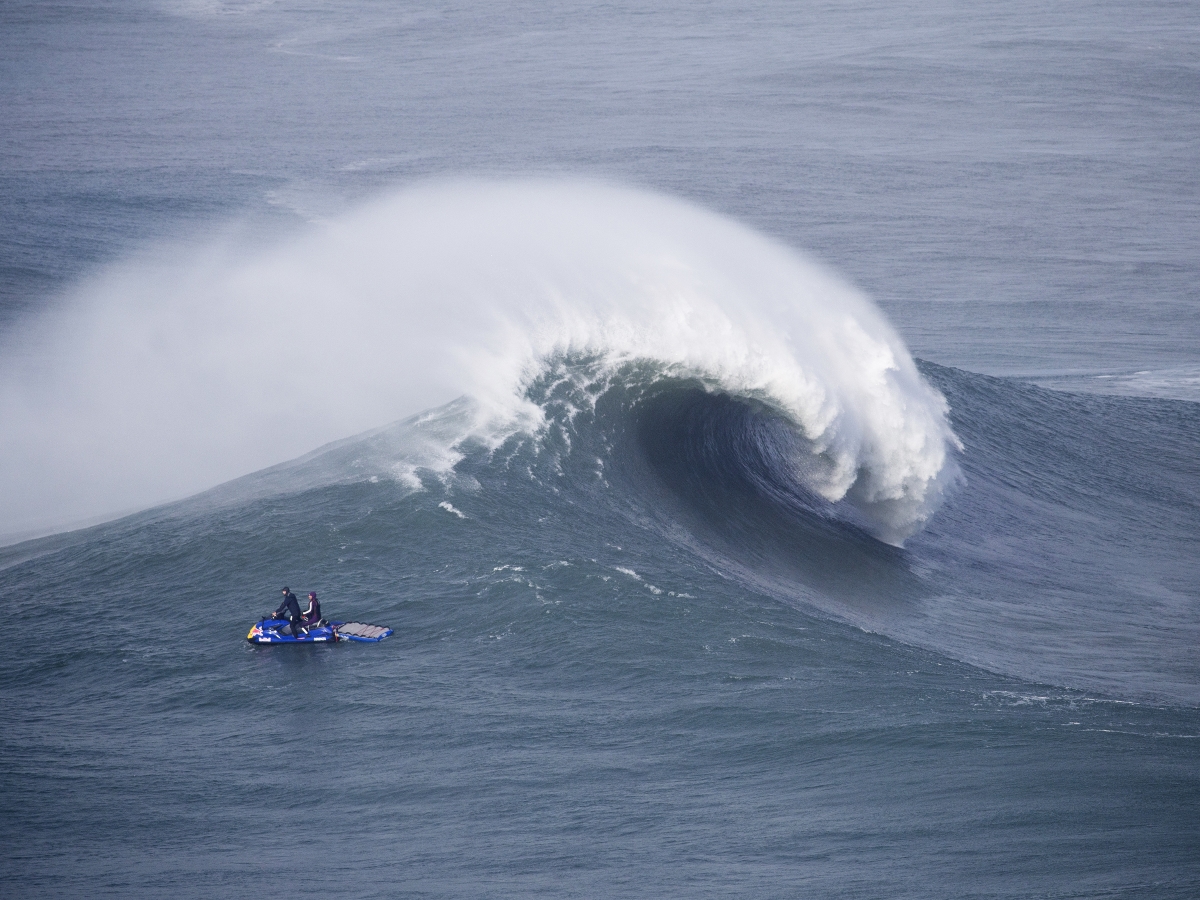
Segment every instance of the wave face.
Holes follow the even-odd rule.
[[[877,540],[872,507],[855,501],[852,491],[832,500],[821,491],[830,465],[787,411],[753,393],[737,393],[662,362],[568,353],[548,359],[529,380],[522,398],[537,411],[536,423],[502,433],[479,426],[487,417],[478,402],[466,398],[226,485],[181,505],[173,515],[221,514],[265,502],[305,507],[324,496],[318,516],[359,515],[338,508],[388,510],[373,539],[383,542],[371,556],[391,557],[390,541],[423,548],[437,560],[452,515],[486,548],[499,541],[526,565],[614,556],[609,569],[657,573],[655,583],[720,573],[720,596],[758,595],[1010,677],[1137,701],[1200,706],[1200,671],[1193,650],[1200,638],[1195,534],[1200,532],[1200,472],[1192,451],[1200,431],[1200,405],[1176,401],[1071,395],[922,362],[922,371],[951,402],[954,429],[962,439],[964,477],[935,518],[900,549]],[[413,510],[435,511],[430,535],[408,522]],[[446,565],[460,565],[472,550],[445,550]],[[568,589],[550,582],[542,586],[547,597]]]
[[[588,183],[522,181],[436,184],[398,193],[305,233],[248,251],[230,237],[198,253],[167,252],[113,269],[67,298],[57,312],[12,336],[0,373],[0,413],[9,425],[0,441],[0,512],[13,531],[102,515],[185,494],[294,456],[296,452],[465,395],[477,402],[476,432],[495,441],[517,428],[538,428],[543,412],[526,394],[549,360],[587,356],[602,377],[632,363],[777,412],[757,451],[778,489],[817,497],[884,542],[899,545],[927,521],[957,473],[945,400],[918,373],[901,341],[866,297],[792,250],[727,219],[660,195]]]

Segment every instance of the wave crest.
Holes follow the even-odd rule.
[[[861,408],[841,402],[835,413],[816,427],[805,421],[770,386],[741,382],[683,364],[659,359],[633,359],[595,352],[588,354],[566,354],[549,359],[525,392],[543,417],[542,428],[556,427],[568,447],[577,435],[576,417],[584,410],[592,421],[598,403],[609,400],[605,441],[619,440],[615,433],[626,428],[636,431],[643,451],[694,495],[723,491],[731,480],[741,483],[780,511],[792,510],[845,519],[897,547],[934,512],[959,469],[948,454],[947,441],[957,443],[952,434],[944,440],[891,448],[890,458],[870,457],[867,443],[846,441],[848,424],[855,436],[862,436]],[[944,415],[945,403],[936,393],[931,404],[934,412]]]
[[[58,313],[16,337],[33,352],[7,355],[0,373],[0,410],[10,426],[0,440],[4,517],[19,528],[51,509],[58,518],[79,517],[180,496],[296,455],[300,451],[466,395],[476,398],[487,422],[517,422],[542,415],[527,393],[550,359],[590,355],[609,371],[635,360],[651,360],[665,372],[770,404],[794,422],[822,464],[805,469],[812,489],[831,502],[848,500],[861,511],[868,528],[882,540],[898,544],[932,513],[954,468],[945,400],[921,378],[900,339],[864,295],[793,250],[722,217],[661,195],[589,183],[528,180],[427,185],[397,193],[265,250],[245,251],[226,245],[116,267],[78,290]]]

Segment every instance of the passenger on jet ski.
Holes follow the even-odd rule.
[[[303,615],[304,624],[308,627],[316,627],[320,625],[322,618],[320,605],[317,596],[316,592],[309,592],[308,597],[308,606]]]
[[[307,633],[307,629],[303,627],[304,623],[297,598],[285,585],[282,589],[283,599],[280,605],[273,614],[277,618],[287,618],[290,623],[292,637],[299,637],[301,631]]]

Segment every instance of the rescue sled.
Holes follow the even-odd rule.
[[[391,635],[393,631],[390,627],[353,622],[327,622],[322,625],[309,627],[306,634],[303,630],[298,636],[292,636],[290,623],[286,619],[264,618],[252,627],[247,635],[247,640],[255,644],[301,644],[330,643],[342,641],[367,642],[378,642]]]

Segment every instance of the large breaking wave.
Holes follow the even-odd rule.
[[[770,410],[746,423],[762,461],[746,471],[769,473],[768,489],[797,490],[849,511],[855,522],[885,542],[899,544],[931,516],[955,470],[945,399],[920,376],[902,342],[867,297],[795,251],[725,218],[661,195],[589,183],[529,180],[432,184],[399,192],[304,233],[249,251],[228,241],[119,266],[82,286],[51,315],[8,335],[0,371],[0,486],[3,517],[12,531],[151,505],[290,458],[312,447],[465,395],[473,398],[474,436],[489,440],[546,424],[545,407],[530,392],[565,359],[587,359],[587,378],[600,382],[631,365],[650,365],[655,378],[689,383],[702,396],[737,398],[740,410]]]

